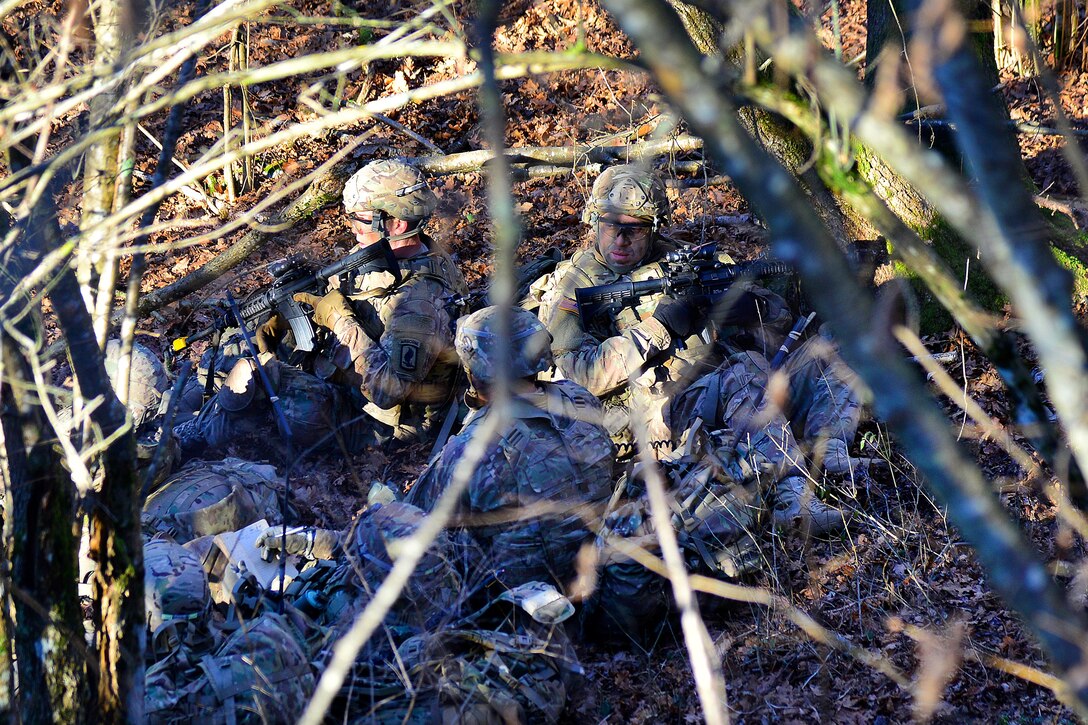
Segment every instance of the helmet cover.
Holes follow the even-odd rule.
[[[437,206],[437,198],[429,187],[423,173],[405,162],[397,160],[381,160],[371,162],[358,171],[346,182],[343,194],[343,204],[346,212],[370,210],[384,212],[395,218],[412,222],[421,222],[431,216]]]
[[[496,306],[489,306],[459,320],[455,340],[455,347],[465,369],[478,381],[489,382],[496,377],[500,355],[507,356],[511,378],[528,378],[551,367],[553,363],[551,350],[552,336],[534,314],[520,307],[511,308],[509,340],[499,340],[497,328],[500,309]]]

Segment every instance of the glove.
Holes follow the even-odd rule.
[[[353,316],[353,311],[351,305],[345,296],[335,289],[322,297],[307,293],[297,293],[292,297],[295,301],[312,306],[314,310],[313,318],[316,325],[332,330],[340,319]]]
[[[285,551],[288,555],[297,554],[309,559],[312,551],[315,537],[315,529],[305,527],[289,527],[286,534]],[[278,557],[284,544],[283,530],[281,526],[274,526],[265,529],[255,540],[255,544],[261,551],[262,560],[271,561]]]
[[[255,343],[257,348],[260,353],[275,353],[277,347],[289,328],[285,319],[280,314],[273,314],[268,320],[257,328],[255,335]]]
[[[706,323],[704,311],[694,298],[677,299],[665,296],[661,299],[653,313],[653,317],[667,329],[674,340],[687,338],[704,327]]]

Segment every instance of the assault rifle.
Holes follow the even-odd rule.
[[[308,312],[293,298],[296,293],[305,292],[321,296],[327,292],[327,278],[337,275],[382,270],[390,272],[398,285],[402,282],[400,269],[387,239],[351,253],[334,264],[315,270],[313,265],[297,254],[271,264],[269,270],[274,279],[271,284],[252,293],[239,305],[242,320],[249,326],[261,323],[273,314],[280,314],[287,322],[294,335],[294,346],[297,351],[308,352],[314,349],[315,331]],[[229,324],[224,319],[190,336],[177,338],[173,342],[174,354],[183,351],[192,343],[209,337]]]
[[[655,294],[667,294],[673,296],[696,296],[715,297],[726,291],[736,280],[788,275],[793,273],[793,268],[784,262],[768,260],[759,260],[737,264],[726,264],[717,260],[711,247],[705,245],[668,252],[662,263],[664,274],[660,278],[621,282],[576,289],[576,299],[583,327],[588,329],[593,322],[606,315],[612,318],[624,308],[635,306],[640,298]]]

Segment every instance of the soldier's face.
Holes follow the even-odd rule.
[[[356,211],[346,212],[345,215],[350,229],[354,235],[357,242],[360,246],[365,247],[380,241],[383,235],[380,230],[373,229],[373,211],[369,210],[354,210]]]
[[[614,271],[621,273],[627,272],[638,266],[648,254],[652,240],[653,233],[652,224],[642,219],[627,215],[602,215],[597,221],[597,239],[598,249],[606,264]]]

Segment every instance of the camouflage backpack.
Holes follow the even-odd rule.
[[[144,588],[149,634],[149,652],[157,659],[159,654],[174,650],[182,643],[193,643],[202,635],[207,633],[205,618],[208,612],[210,599],[207,578],[199,557],[184,547],[164,539],[152,539],[144,544],[145,576]]]
[[[145,535],[166,534],[179,544],[199,537],[238,530],[263,518],[274,524],[280,520],[279,496],[283,483],[273,467],[228,457],[221,461],[191,461],[175,473],[149,496],[144,505],[142,523]]]
[[[299,717],[314,691],[316,682],[304,637],[286,616],[268,613],[246,623],[219,646],[215,652],[193,663],[181,658],[168,658],[148,669],[145,676],[147,718],[150,723],[166,725],[192,725],[194,720],[206,725],[227,725],[255,723],[293,723]]]

